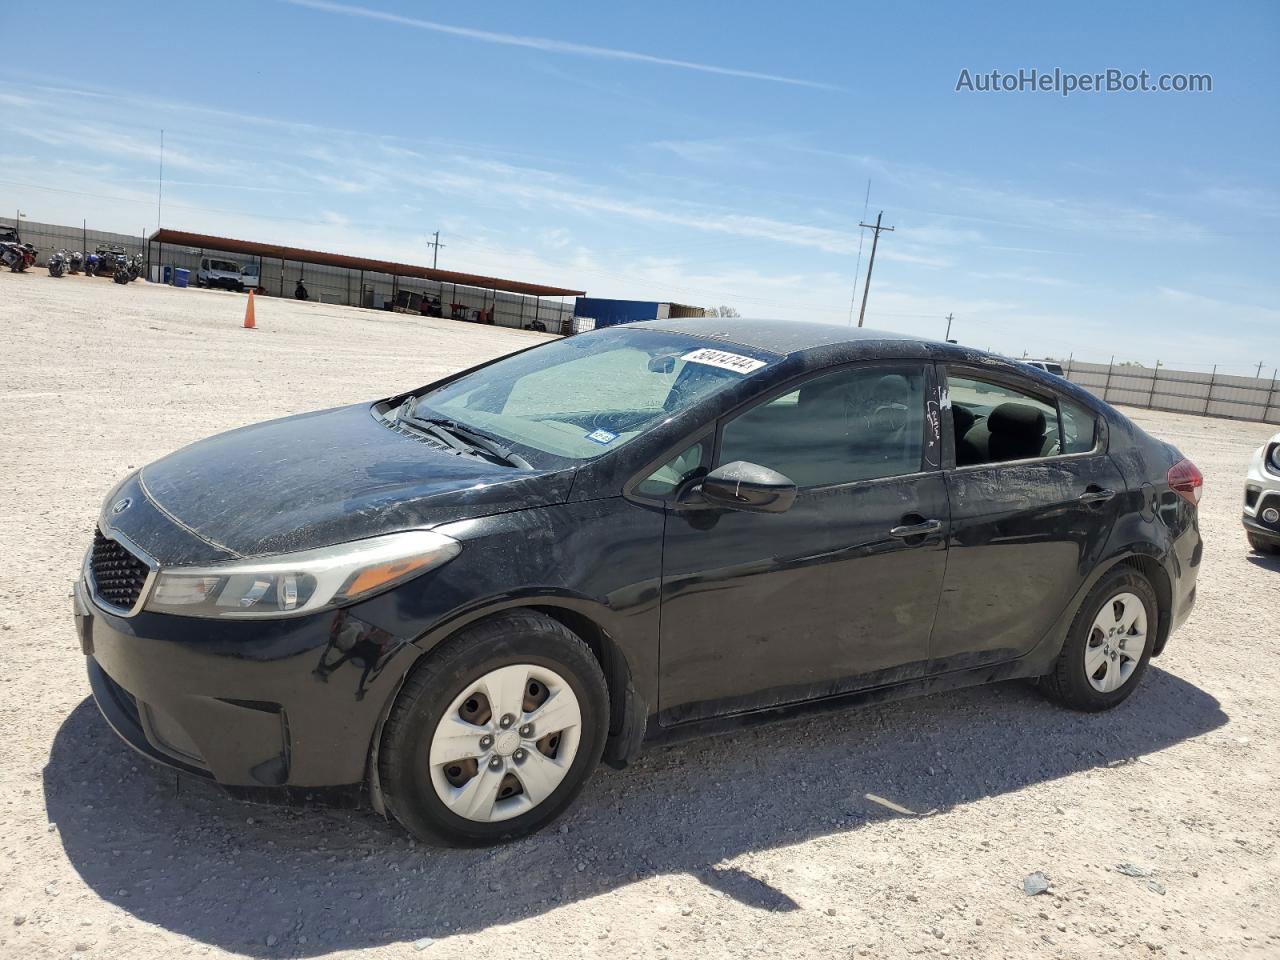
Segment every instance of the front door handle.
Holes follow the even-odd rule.
[[[1079,502],[1087,504],[1104,503],[1114,498],[1116,494],[1114,490],[1108,489],[1104,489],[1094,486],[1090,486],[1085,492],[1078,497]]]
[[[939,519],[929,519],[920,523],[897,526],[890,529],[889,534],[892,538],[905,539],[923,536],[941,531],[943,524]]]

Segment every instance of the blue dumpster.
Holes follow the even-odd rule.
[[[187,288],[190,274],[189,269],[181,268],[174,268],[174,284],[176,287]]]

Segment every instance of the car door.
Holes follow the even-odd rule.
[[[944,366],[944,431],[952,439],[945,453],[951,517],[948,567],[932,643],[935,661],[931,669],[938,672],[1008,660],[1029,652],[1053,626],[1102,554],[1123,502],[1124,479],[1106,453],[1105,419],[1029,379],[956,365]]]
[[[861,363],[828,371],[788,385],[721,421],[715,434],[702,443],[704,469],[736,461],[758,463],[790,477],[799,487],[793,506],[782,514],[764,514],[699,505],[695,480],[686,484],[666,511],[661,594],[659,722],[669,724],[820,698],[923,675],[928,661],[928,644],[945,569],[946,491],[942,472],[937,397],[932,365],[923,363]],[[678,467],[666,467],[666,484],[688,474],[695,452],[686,450]]]

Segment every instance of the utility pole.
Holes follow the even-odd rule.
[[[164,131],[162,127],[160,132],[159,178],[158,182],[157,205],[157,230],[162,229],[162,218],[161,214],[162,208],[163,172],[164,148]]]
[[[870,254],[867,277],[865,282],[861,307],[859,314],[858,327],[863,327],[871,277],[878,241],[879,234],[883,231],[893,232],[894,227],[881,227],[883,211],[878,214],[875,224],[860,223],[860,227],[874,229],[872,250]]]
[[[944,339],[949,342],[950,338],[950,332],[954,314],[949,312],[946,317],[947,323],[946,332]]]
[[[439,242],[439,231],[437,230],[434,234],[434,238],[432,242],[428,243],[427,245],[433,248],[433,269],[437,268],[438,258],[438,250],[445,245]]]

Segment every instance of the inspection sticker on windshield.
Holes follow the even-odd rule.
[[[604,429],[597,429],[585,435],[587,439],[598,444],[606,445],[617,439],[618,434],[609,431]]]
[[[750,373],[766,365],[765,361],[755,359],[750,357],[716,349],[702,348],[683,355],[681,359],[687,362],[705,364],[745,375]]]

